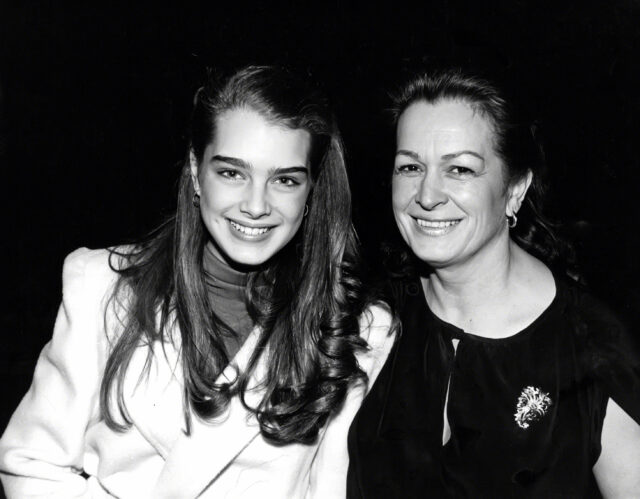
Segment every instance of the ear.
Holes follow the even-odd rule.
[[[189,154],[190,167],[191,173],[191,177],[194,189],[197,194],[200,195],[200,187],[198,177],[198,162],[196,157],[192,149],[190,149]]]
[[[524,200],[533,178],[533,173],[529,169],[526,174],[520,179],[509,186],[508,191],[508,197],[506,207],[506,216],[512,216],[518,212]]]

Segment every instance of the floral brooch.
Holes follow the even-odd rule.
[[[514,415],[515,420],[519,427],[523,429],[528,429],[531,422],[538,420],[546,414],[548,409],[552,405],[552,401],[548,394],[533,386],[527,386],[522,391],[517,402],[516,412]]]

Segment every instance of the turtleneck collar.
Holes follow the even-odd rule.
[[[208,242],[205,247],[203,257],[203,265],[207,287],[214,295],[232,299],[244,300],[244,292],[248,279],[248,273],[240,271],[231,267],[216,256],[211,242]]]
[[[229,327],[233,333],[223,332],[221,338],[224,343],[229,359],[233,358],[255,325],[248,312],[245,300],[245,290],[248,279],[248,273],[233,268],[217,257],[210,241],[205,247],[203,254],[203,265],[207,296],[213,312]]]

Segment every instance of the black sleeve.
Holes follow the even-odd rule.
[[[585,320],[588,357],[592,374],[603,388],[604,393],[608,398],[612,398],[627,414],[640,424],[640,349],[638,334],[634,335],[631,329],[625,324],[605,305],[590,295],[585,294],[579,296],[578,309]]]

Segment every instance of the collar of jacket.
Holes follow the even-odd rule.
[[[125,384],[125,393],[131,394],[126,401],[129,413],[136,427],[164,459],[165,463],[151,496],[155,498],[193,498],[203,492],[249,444],[260,434],[260,428],[254,414],[246,409],[239,397],[232,397],[226,410],[213,421],[204,421],[193,414],[191,418],[191,433],[186,435],[183,411],[183,388],[180,358],[176,347],[165,344],[164,348],[158,343],[153,347],[154,353],[148,374],[127,376],[129,384]],[[221,383],[232,381],[247,365],[259,339],[260,329],[255,327],[234,358],[216,380]],[[250,407],[256,407],[264,394],[259,384],[265,372],[266,355],[261,355],[245,395],[245,400]],[[146,361],[147,351],[141,347],[132,360],[129,372],[140,373]]]

